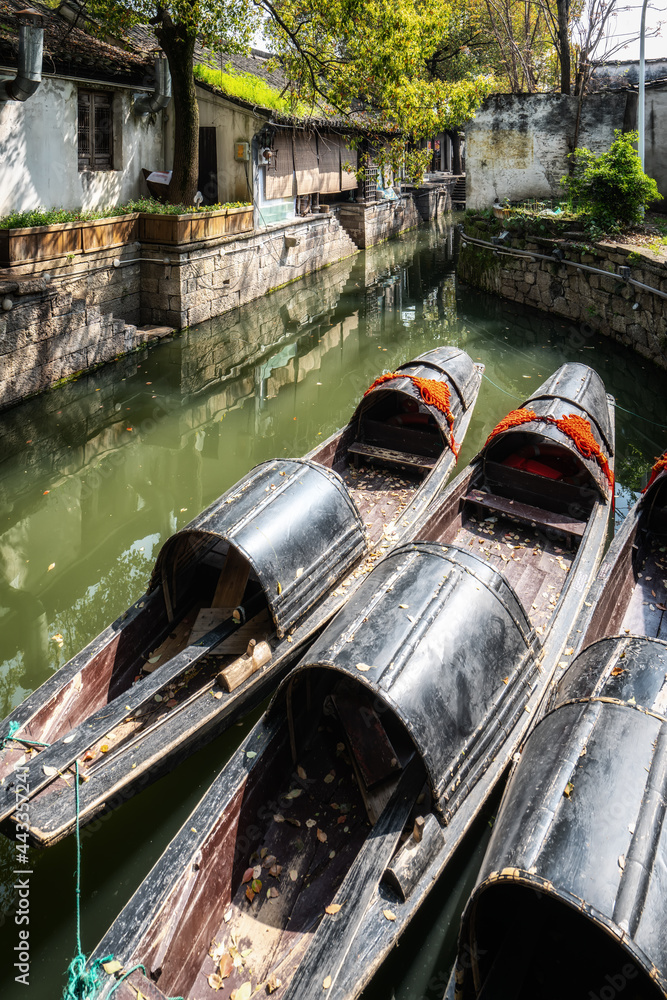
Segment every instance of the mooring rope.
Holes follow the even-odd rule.
[[[20,727],[20,723],[16,721],[10,721],[8,728],[8,733],[2,740],[2,745],[1,749],[7,749],[12,741],[27,746],[50,747],[49,743],[18,737],[15,735]]]

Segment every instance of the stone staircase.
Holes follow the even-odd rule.
[[[466,179],[465,174],[458,176],[452,192],[452,207],[455,209],[465,209],[466,205]]]

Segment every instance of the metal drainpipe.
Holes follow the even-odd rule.
[[[36,91],[41,83],[42,75],[43,40],[44,32],[41,15],[34,11],[27,10],[18,12],[18,16],[26,18],[19,28],[19,39],[18,70],[15,78],[5,82],[4,87],[5,94],[0,96],[0,100],[3,99],[24,102],[30,98]]]
[[[157,56],[155,60],[155,88],[153,94],[141,96],[134,101],[134,115],[143,116],[165,109],[171,100],[171,77],[166,57]]]
[[[639,75],[638,98],[638,134],[639,132],[638,150],[642,171],[645,171],[645,45],[646,15],[648,0],[644,0],[642,8],[640,27],[640,56]]]

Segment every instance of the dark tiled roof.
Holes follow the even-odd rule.
[[[45,30],[43,72],[48,73],[56,72],[98,80],[135,83],[152,86],[152,59],[148,53],[124,49],[92,36],[89,32],[71,24],[55,11],[41,3],[29,0],[29,8],[42,15]],[[17,65],[19,21],[16,13],[27,10],[26,0],[0,0],[0,64],[12,67]]]

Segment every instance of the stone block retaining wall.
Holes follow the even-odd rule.
[[[667,294],[667,266],[639,252],[595,243],[537,238],[521,239],[514,237],[496,251],[471,244],[461,246],[456,273],[462,282],[508,299],[570,319],[623,344],[662,367],[667,368],[667,299],[650,291],[636,288],[619,275],[618,267],[629,267],[632,279]],[[502,252],[512,247],[549,255],[558,247],[567,260],[609,272],[609,276],[594,274],[557,261],[533,260],[528,257],[513,257]],[[466,223],[466,233],[489,242],[490,236],[486,222],[477,223]]]
[[[129,352],[168,330],[188,327],[235,308],[289,282],[357,252],[357,247],[331,213],[278,224],[253,233],[190,244],[184,247],[132,244],[118,249],[90,253],[83,258],[42,261],[0,273],[0,409],[13,404],[68,377]]]
[[[359,202],[341,203],[337,210],[341,224],[357,246],[362,250],[392,237],[403,231],[416,227],[421,219],[413,194],[403,194],[395,201],[386,201],[363,203]]]

